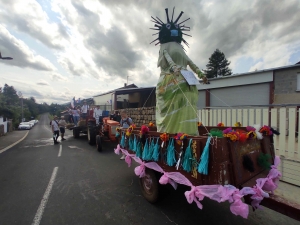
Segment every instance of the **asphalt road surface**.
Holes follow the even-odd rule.
[[[135,163],[130,168],[114,154],[115,143],[105,143],[103,152],[97,152],[95,146],[90,146],[87,142],[87,137],[83,135],[78,139],[73,138],[69,130],[66,134],[67,140],[62,142],[58,145],[54,145],[47,115],[42,115],[39,122],[29,133],[26,139],[0,155],[0,225],[10,225],[15,224],[22,225],[33,224],[54,225],[131,224],[159,225],[164,224],[208,224],[212,225],[217,224],[244,225],[287,224],[291,225],[300,223],[287,217],[266,208],[255,212],[250,211],[249,219],[244,219],[234,215],[230,211],[228,203],[217,203],[208,199],[202,200],[203,210],[198,209],[195,203],[188,204],[184,195],[186,188],[182,186],[176,191],[169,187],[165,189],[162,199],[156,204],[150,204],[141,195],[138,179],[134,173]]]

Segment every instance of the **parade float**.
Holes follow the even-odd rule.
[[[279,157],[275,156],[272,136],[277,132],[268,126],[255,125],[244,127],[239,123],[232,127],[224,127],[222,121],[214,127],[208,127],[198,121],[196,108],[198,92],[196,86],[199,81],[187,68],[187,64],[206,85],[208,81],[201,71],[185,53],[181,43],[188,44],[182,37],[190,28],[183,24],[186,20],[179,22],[182,12],[173,21],[174,9],[170,20],[167,8],[166,11],[167,23],[163,23],[158,17],[152,17],[154,24],[154,30],[158,31],[159,38],[155,39],[160,46],[158,65],[162,70],[156,88],[156,124],[150,123],[137,128],[133,125],[126,129],[117,128],[116,133],[119,143],[115,149],[116,154],[126,154],[125,161],[130,167],[134,160],[138,165],[134,170],[136,175],[140,178],[140,183],[143,196],[151,203],[156,202],[159,196],[159,185],[171,184],[176,190],[178,185],[190,186],[190,190],[185,192],[185,196],[189,204],[195,202],[198,208],[203,209],[201,202],[205,197],[218,202],[228,201],[230,205],[230,210],[233,214],[248,218],[250,204],[256,210],[262,203],[273,209],[299,220],[300,207],[291,206],[286,202],[274,199],[272,194],[277,187],[281,174],[278,169],[280,161]]]

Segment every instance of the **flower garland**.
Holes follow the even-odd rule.
[[[239,129],[236,130],[231,127],[229,127],[223,130],[223,136],[228,138],[232,141],[234,142],[236,141],[245,142],[246,140],[261,139],[262,139],[262,135],[265,136],[273,135],[272,134],[271,128],[265,125],[263,127],[259,129],[251,126],[247,126],[246,129],[246,131]],[[258,126],[256,125],[255,125],[256,127]]]

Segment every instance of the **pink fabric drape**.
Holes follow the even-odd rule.
[[[154,170],[163,174],[158,182],[161,184],[165,184],[169,183],[176,189],[178,184],[185,185],[191,187],[191,190],[185,192],[185,196],[189,204],[195,202],[199,209],[203,208],[201,202],[205,197],[218,202],[223,202],[227,201],[231,203],[230,208],[231,212],[235,215],[238,215],[247,218],[249,213],[249,206],[243,202],[242,199],[245,195],[251,195],[252,200],[251,205],[255,208],[260,208],[260,203],[264,198],[268,198],[269,196],[268,192],[273,192],[278,186],[278,182],[281,175],[277,168],[280,162],[280,158],[276,156],[274,161],[274,165],[272,165],[268,175],[266,178],[257,179],[255,187],[245,187],[240,190],[231,185],[207,185],[193,186],[191,182],[182,174],[178,172],[166,172],[155,162],[144,162],[134,154],[130,154],[127,150],[123,149],[118,145],[114,153],[119,154],[121,150],[126,156],[125,160],[129,167],[132,159],[141,164],[134,169],[136,175],[141,178],[145,176],[145,169],[148,168]]]

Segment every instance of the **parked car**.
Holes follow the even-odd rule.
[[[29,122],[23,122],[19,124],[18,129],[21,130],[30,130],[32,126],[31,126]]]
[[[33,127],[36,123],[35,122],[35,121],[36,120],[33,120],[29,121],[30,125],[31,123]]]

